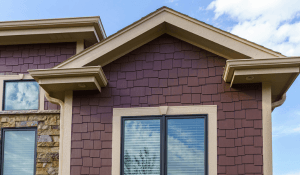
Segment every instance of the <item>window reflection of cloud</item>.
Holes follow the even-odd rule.
[[[140,158],[140,151],[144,151],[145,146],[149,153],[149,157],[151,158],[155,157],[157,158],[153,161],[154,165],[152,169],[154,172],[151,173],[154,175],[159,174],[160,164],[160,120],[127,120],[125,123],[125,139],[124,148],[125,152],[127,151],[131,158],[133,160],[135,155],[139,160]],[[135,161],[130,164],[131,170],[136,166],[139,167],[137,163]]]
[[[172,166],[172,171],[169,171],[168,174],[173,175],[182,175],[187,174],[182,170],[194,170],[197,168],[198,172],[194,173],[188,173],[190,175],[199,175],[204,174],[204,120],[203,121],[196,123],[199,132],[196,133],[183,128],[181,128],[175,125],[169,125],[168,129],[173,130],[171,136],[168,137],[168,142],[173,144],[168,145],[168,158],[169,156],[168,164]],[[144,122],[140,120],[127,120],[125,126],[125,139],[124,150],[128,150],[129,154],[138,156],[140,151],[144,149],[145,144],[150,151],[150,155],[156,155],[160,158],[160,152],[156,151],[160,148],[160,128],[159,123],[155,128],[153,122],[152,124]],[[156,165],[155,169],[160,169],[160,162],[158,159],[155,163]],[[190,144],[196,141],[195,140],[203,142],[203,144],[198,144],[194,145]],[[203,136],[196,136],[201,132]],[[180,150],[188,150],[184,152]]]
[[[172,119],[168,120],[168,164],[168,174],[173,175],[180,175],[184,174],[195,175],[200,175],[204,174],[204,120],[200,118],[195,119]]]
[[[5,147],[4,156],[4,175],[20,175],[18,174],[27,175],[32,175],[34,170],[33,171],[34,165],[34,154],[35,136],[35,132],[33,131],[5,131],[5,138],[4,149]]]
[[[6,90],[5,97],[5,110],[11,110],[30,109],[38,109],[38,96],[39,88],[37,83],[35,82],[6,82],[6,87],[5,92]]]

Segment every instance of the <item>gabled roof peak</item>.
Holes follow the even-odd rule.
[[[249,41],[227,32],[197,20],[167,7],[163,6],[155,11],[110,36],[101,42],[94,45],[75,55],[54,68],[78,67],[99,65],[103,66],[117,59],[135,49],[165,33],[194,45],[228,59],[247,59],[252,58],[256,59],[278,57],[286,57],[281,54]]]

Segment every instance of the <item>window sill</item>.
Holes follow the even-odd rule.
[[[0,111],[0,115],[17,114],[55,114],[60,113],[60,110],[13,110],[11,111]]]

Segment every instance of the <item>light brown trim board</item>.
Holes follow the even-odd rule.
[[[272,102],[271,91],[271,85],[269,82],[266,82],[262,83],[262,114],[263,130],[262,128],[263,136],[263,174],[266,175],[272,175],[273,173],[272,160],[272,120],[271,115],[272,111],[272,107],[271,100]]]

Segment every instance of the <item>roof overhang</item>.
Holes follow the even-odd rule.
[[[107,37],[104,30],[99,16],[94,17],[67,18],[50,19],[36,20],[12,21],[4,22],[0,22],[0,45],[7,45],[26,44],[45,43],[68,42],[73,42],[80,41],[84,40],[87,47],[101,41]]]
[[[66,69],[42,69],[28,70],[29,73],[50,96],[64,101],[64,91],[87,90],[97,90],[101,91],[101,87],[105,87],[107,84],[107,80],[101,67],[99,66],[95,66],[91,67],[76,68]]]
[[[242,84],[259,83],[267,82],[271,83],[272,95],[272,102],[275,102],[281,99],[297,77],[300,72],[299,70],[300,64],[300,57],[290,57],[286,58],[280,58],[258,59],[251,59],[231,60],[227,60],[223,76],[224,81],[228,83],[233,87],[238,84]]]
[[[219,29],[190,17],[175,11],[167,7],[163,7],[121,30],[99,43],[70,58],[54,68],[67,68],[99,65],[104,66],[139,47],[156,38],[165,33],[204,49],[223,57],[227,59],[248,59],[253,58],[257,59],[261,58],[280,57],[286,57],[281,54],[249,41],[232,34]]]

